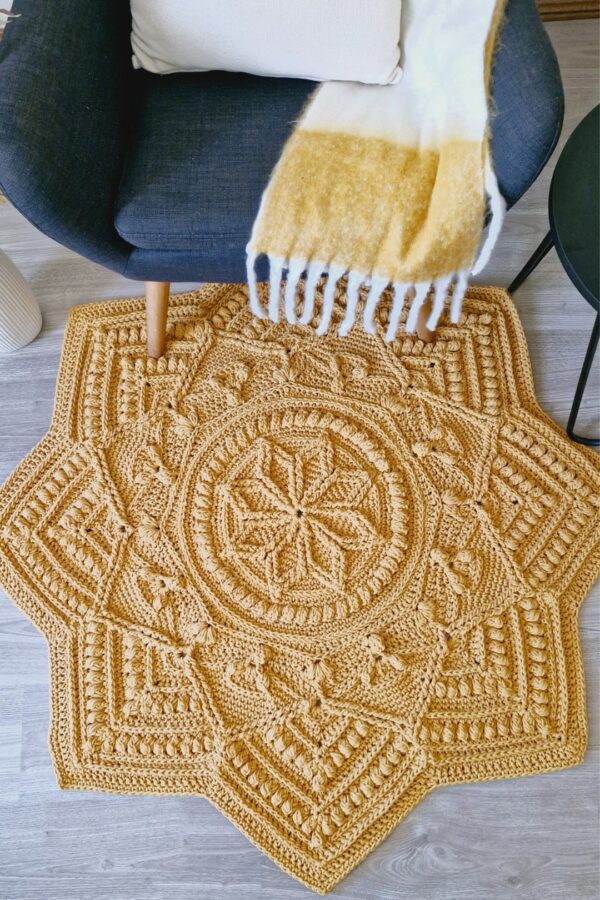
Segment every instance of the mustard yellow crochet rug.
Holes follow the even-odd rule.
[[[577,610],[600,567],[600,465],[597,457],[569,443],[536,404],[525,340],[512,301],[502,289],[470,289],[459,327],[441,326],[430,346],[402,334],[390,345],[383,341],[390,298],[379,307],[379,334],[371,337],[357,327],[347,339],[253,319],[243,287],[214,286],[172,299],[167,355],[157,362],[146,357],[143,300],[129,300],[75,308],[67,329],[51,430],[0,491],[0,581],[49,640],[52,671],[51,751],[61,787],[135,793],[202,794],[281,867],[317,892],[327,892],[366,856],[430,789],[438,785],[544,772],[579,763],[586,746],[585,698],[577,626]],[[334,317],[344,317],[339,296]]]

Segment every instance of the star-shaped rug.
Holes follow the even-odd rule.
[[[52,428],[0,490],[0,581],[49,640],[52,670],[51,752],[61,787],[134,793],[199,794],[209,799],[282,868],[316,891],[327,892],[368,854],[429,790],[439,785],[544,772],[579,763],[586,746],[585,696],[577,627],[577,610],[600,567],[600,469],[598,457],[570,443],[537,406],[524,336],[511,300],[502,289],[471,289],[459,327],[442,324],[430,345],[402,332],[391,345],[383,341],[390,301],[381,303],[377,336],[355,329],[347,339],[253,319],[243,287],[213,286],[171,299],[167,353],[158,362],[147,357],[143,300],[128,300],[75,308],[67,327]]]

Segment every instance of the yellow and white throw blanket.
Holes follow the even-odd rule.
[[[457,323],[469,277],[486,265],[502,225],[505,209],[493,170],[489,142],[489,86],[492,57],[505,0],[404,0],[402,36],[404,78],[396,85],[380,86],[334,82],[320,85],[287,144],[264,195],[248,248],[248,274],[251,308],[256,315],[279,321],[282,308],[289,323],[309,324],[317,316],[317,333],[324,334],[330,327],[338,282],[345,277],[345,316],[337,332],[344,336],[353,326],[360,310],[365,331],[375,332],[374,314],[383,291],[392,284],[395,293],[385,338],[394,339],[405,303],[411,304],[405,330],[414,331],[426,300],[433,292],[433,305],[426,327],[435,329],[447,300],[451,302],[451,319]],[[270,261],[270,292],[267,310],[263,307],[256,284],[256,258],[265,253]],[[327,276],[319,309],[315,309],[316,287]],[[491,215],[486,239],[481,242],[487,212]]]

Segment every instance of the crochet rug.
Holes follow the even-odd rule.
[[[146,357],[143,299],[77,307],[68,321],[51,430],[7,481],[0,494],[0,581],[50,641],[52,688],[51,752],[61,787],[134,793],[199,794],[209,799],[282,868],[319,893],[333,888],[434,786],[543,772],[579,763],[587,745],[584,687],[577,627],[577,610],[600,567],[600,469],[598,457],[570,443],[536,405],[526,343],[511,299],[502,289],[470,289],[459,326],[442,325],[431,345],[401,334],[392,345],[383,341],[390,300],[380,305],[377,336],[355,329],[346,339],[252,319],[243,287],[213,286],[171,300],[167,355],[158,361]],[[344,317],[339,296],[335,320]]]

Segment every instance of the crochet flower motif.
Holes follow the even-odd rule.
[[[297,587],[311,578],[332,590],[343,591],[349,551],[370,551],[383,538],[360,506],[373,486],[368,472],[343,467],[336,462],[334,449],[330,441],[326,439],[311,443],[291,453],[273,442],[261,441],[255,452],[255,464],[251,474],[229,488],[229,501],[236,517],[237,527],[233,537],[236,552],[255,563],[264,565],[266,578],[272,592],[277,594],[284,588]]]

